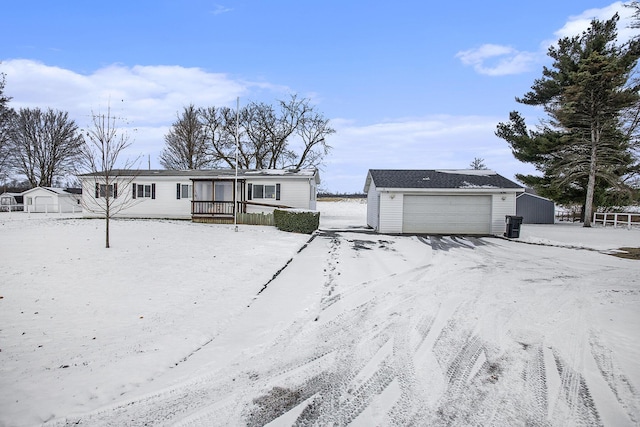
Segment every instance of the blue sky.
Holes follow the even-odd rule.
[[[369,168],[410,168],[415,169],[466,168],[475,157],[484,158],[486,166],[511,179],[515,173],[533,173],[535,169],[514,159],[507,144],[494,135],[496,123],[507,120],[509,112],[517,109],[535,126],[540,110],[515,103],[514,98],[527,92],[548,61],[546,48],[560,37],[574,35],[587,28],[592,18],[609,19],[617,10],[623,18],[618,28],[622,40],[635,33],[626,28],[631,11],[620,2],[587,0],[496,1],[443,3],[420,1],[283,1],[240,0],[236,1],[173,0],[93,2],[89,1],[7,0],[2,5],[0,72],[7,74],[5,91],[14,107],[48,107],[68,111],[81,128],[87,126],[91,112],[104,110],[108,104],[129,123],[120,125],[135,140],[128,157],[141,155],[159,169],[158,156],[164,146],[164,135],[184,105],[235,107],[237,96],[242,104],[252,101],[272,103],[293,93],[310,99],[338,131],[327,140],[333,148],[321,170],[322,188],[334,192],[361,192]]]

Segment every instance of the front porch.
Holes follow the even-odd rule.
[[[273,215],[270,211],[274,208],[289,208],[291,207],[279,204],[264,203],[248,200],[246,192],[250,191],[251,183],[248,191],[245,179],[193,179],[193,196],[191,204],[191,216],[193,222],[224,224],[231,224],[235,223],[257,225],[273,225]],[[247,212],[247,205],[264,208],[265,212]]]
[[[193,222],[226,223],[234,223],[234,216],[238,213],[246,213],[246,206],[242,203],[245,199],[245,180],[227,179],[193,179],[193,196],[191,204],[191,214]]]

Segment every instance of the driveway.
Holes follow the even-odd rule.
[[[311,240],[215,338],[190,356],[181,367],[186,378],[166,389],[80,417],[61,420],[58,424],[102,425],[134,420],[139,424],[224,425],[448,425],[630,425],[640,423],[640,347],[636,338],[640,325],[640,286],[637,261],[623,260],[597,252],[524,244],[493,238],[383,236],[345,231],[322,232]]]

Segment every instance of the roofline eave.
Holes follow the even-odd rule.
[[[377,187],[376,190],[380,192],[391,193],[393,192],[398,193],[471,193],[523,193],[525,188],[475,188],[471,187],[465,188],[406,188],[384,187]]]

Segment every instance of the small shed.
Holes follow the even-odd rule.
[[[524,193],[519,194],[516,198],[516,215],[522,217],[525,224],[553,224],[555,221],[555,204],[552,200],[539,196],[529,189],[526,189]]]
[[[76,190],[53,187],[36,187],[22,193],[24,201],[24,211],[32,213],[70,213],[82,211],[81,202],[81,196]]]
[[[505,229],[505,215],[515,215],[516,210],[515,201],[516,195],[524,190],[521,186],[490,170],[372,170],[368,172],[364,190],[367,195],[367,224],[380,233],[457,234],[480,235],[502,234]]]
[[[23,197],[21,193],[10,192],[6,192],[0,195],[0,211],[8,212],[11,211],[23,211]]]

